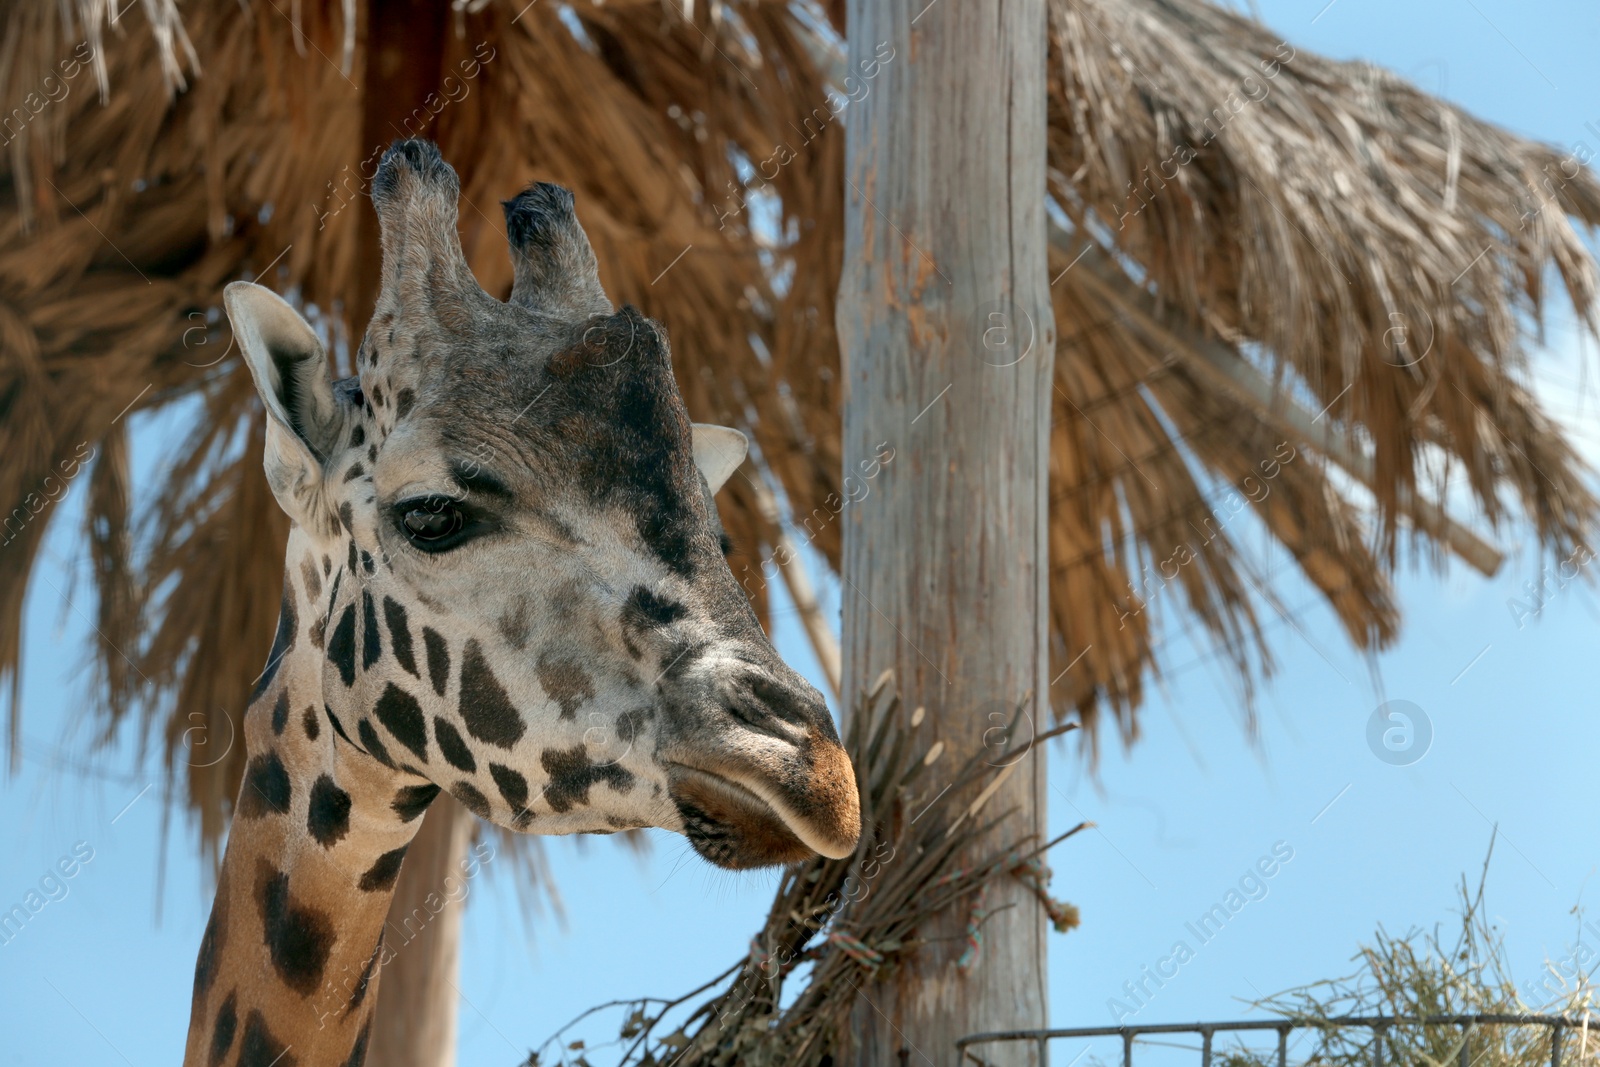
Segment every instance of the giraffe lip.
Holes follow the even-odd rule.
[[[684,832],[697,852],[712,863],[730,869],[747,869],[799,862],[814,855],[813,850],[802,841],[767,801],[749,788],[718,772],[675,762],[669,765],[669,794],[684,821]]]

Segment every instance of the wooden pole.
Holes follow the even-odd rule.
[[[452,1067],[456,1064],[458,977],[462,918],[469,886],[463,867],[477,819],[448,794],[439,794],[407,852],[384,931],[385,949],[392,955],[383,968],[368,1064],[372,1067]]]
[[[391,905],[388,948],[395,954],[380,983],[368,1063],[373,1067],[454,1067],[458,1002],[454,984],[457,980],[462,906],[452,904],[403,947],[394,945],[408,918],[415,927],[418,907],[426,913],[426,894],[442,893],[445,875],[460,876],[459,862],[466,856],[473,816],[445,794],[433,803],[407,854]],[[418,128],[412,120],[415,115],[431,116],[423,102],[439,87],[445,47],[449,39],[448,4],[432,0],[370,0],[365,6],[366,26],[360,174],[370,179],[385,148],[398,137],[434,135],[431,119]],[[381,261],[377,216],[370,206],[364,204],[360,215],[359,293],[348,312],[353,330],[359,335],[371,314],[377,292]]]
[[[432,113],[424,104],[429,94],[439,91],[446,45],[450,39],[449,19],[450,5],[439,0],[367,0],[365,56],[359,173],[365,190],[385,150],[395,140],[413,136],[430,137],[435,135]],[[357,337],[371,316],[377,295],[381,267],[380,236],[376,212],[364,204],[359,219],[358,295],[346,314]]]
[[[843,686],[855,694],[886,667],[894,667],[905,704],[928,708],[921,730],[947,745],[947,766],[988,746],[1001,764],[999,726],[1018,703],[1025,705],[1024,729],[1045,727],[1047,716],[1047,470],[1055,333],[1048,291],[1045,198],[1046,16],[1044,0],[850,0],[846,178],[846,248],[837,316],[847,389],[843,417],[846,475],[875,476],[873,493],[850,510],[843,532]],[[968,971],[958,967],[973,909],[959,904],[919,933],[928,943],[900,970],[861,988],[840,1063],[954,1065],[954,1039],[973,1031],[1043,1026],[1046,1021],[1046,922],[1038,901],[1010,878],[988,890],[982,952]],[[1045,761],[1035,753],[1015,768],[985,809],[1018,811],[981,850],[988,853],[1045,830]],[[1036,1064],[1036,1048],[1018,1045],[989,1057],[998,1064]]]

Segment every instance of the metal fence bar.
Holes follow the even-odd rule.
[[[1181,1033],[1200,1034],[1203,1040],[1201,1067],[1211,1067],[1213,1036],[1219,1032],[1276,1031],[1278,1035],[1277,1067],[1287,1067],[1287,1040],[1290,1030],[1335,1027],[1365,1027],[1374,1030],[1373,1067],[1385,1067],[1384,1040],[1391,1027],[1403,1025],[1453,1025],[1462,1028],[1462,1043],[1458,1059],[1459,1067],[1471,1067],[1470,1042],[1472,1031],[1483,1025],[1530,1025],[1551,1028],[1551,1067],[1561,1067],[1563,1030],[1600,1024],[1600,1018],[1533,1014],[1501,1013],[1487,1014],[1423,1016],[1349,1016],[1315,1020],[1282,1019],[1184,1023],[1004,1031],[966,1035],[954,1043],[965,1061],[969,1046],[994,1042],[1026,1041],[1038,1044],[1043,1067],[1049,1040],[1117,1036],[1123,1041],[1122,1067],[1133,1067],[1133,1044],[1140,1035]]]

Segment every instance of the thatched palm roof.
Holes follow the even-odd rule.
[[[160,728],[210,841],[221,828],[243,753],[206,768],[185,760],[184,730],[240,709],[274,625],[284,525],[259,473],[260,417],[216,306],[226,280],[257,277],[308,305],[337,342],[362,328],[376,245],[361,173],[375,150],[401,132],[432,135],[464,177],[463,240],[475,271],[491,293],[511,284],[497,202],[537,177],[573,187],[610,293],[667,324],[690,414],[749,430],[757,456],[722,504],[741,568],[757,571],[779,537],[769,487],[799,516],[824,510],[798,533],[836,565],[840,533],[823,502],[840,493],[839,356],[832,324],[842,248],[842,103],[871,80],[841,78],[840,5],[832,3],[413,3],[406,21],[351,1],[151,1],[112,20],[111,0],[15,0],[4,13],[0,102],[60,95],[11,124],[0,181],[0,500],[22,500],[86,442],[99,454],[86,477],[106,702],[114,717],[136,707]],[[1383,72],[1298,52],[1253,23],[1197,0],[1053,0],[1050,8],[1052,261],[1059,341],[1051,494],[1057,704],[1093,723],[1107,710],[1130,737],[1145,681],[1159,664],[1154,616],[1196,619],[1247,681],[1263,661],[1260,583],[1237,548],[1231,482],[1333,606],[1356,646],[1381,647],[1399,623],[1389,578],[1401,525],[1487,569],[1497,554],[1439,510],[1441,468],[1461,477],[1490,526],[1523,517],[1552,552],[1586,538],[1597,509],[1573,453],[1522,383],[1526,333],[1543,313],[1550,265],[1584,321],[1594,326],[1596,271],[1573,226],[1600,222],[1600,183],[1558,152],[1485,124]],[[131,516],[125,413],[198,396],[206,412],[159,487],[159,508]],[[16,672],[24,582],[49,513],[19,529],[0,577],[0,672]],[[407,77],[440,86],[431,114],[398,106]],[[62,65],[87,36],[95,58],[69,79]]]

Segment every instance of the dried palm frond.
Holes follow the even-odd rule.
[[[1381,647],[1397,633],[1398,613],[1387,578],[1395,560],[1397,523],[1409,516],[1421,544],[1451,543],[1447,531],[1414,521],[1440,487],[1423,482],[1431,452],[1465,483],[1488,523],[1502,525],[1514,498],[1541,541],[1560,555],[1589,539],[1597,505],[1576,456],[1525,386],[1526,333],[1546,312],[1545,269],[1553,267],[1582,323],[1595,328],[1597,270],[1575,227],[1600,223],[1600,185],[1583,161],[1489,125],[1371,65],[1335,62],[1295,48],[1256,23],[1201,0],[1059,0],[1051,5],[1050,187],[1076,241],[1053,246],[1059,377],[1095,373],[1103,380],[1084,393],[1064,388],[1074,404],[1120,391],[1120,409],[1094,420],[1058,410],[1057,451],[1071,491],[1084,482],[1104,502],[1084,509],[1080,546],[1109,521],[1112,544],[1137,546],[1074,580],[1104,595],[1053,598],[1062,635],[1076,617],[1082,637],[1061,642],[1062,662],[1093,646],[1057,695],[1082,706],[1105,692],[1123,713],[1138,704],[1141,668],[1152,662],[1144,628],[1117,624],[1141,602],[1139,574],[1187,544],[1200,564],[1180,568],[1178,583],[1194,615],[1244,674],[1256,624],[1232,539],[1189,528],[1220,511],[1189,471],[1208,471],[1251,497],[1284,434],[1275,409],[1301,400],[1341,440],[1358,442],[1375,506],[1376,530],[1326,476],[1331,452],[1313,437],[1288,440],[1312,455],[1286,464],[1259,516],[1328,600],[1358,647]],[[1267,406],[1216,384],[1196,349],[1221,342],[1273,383],[1277,402]],[[1178,337],[1112,296],[1118,288],[1146,295]],[[1162,451],[1162,422],[1197,439],[1183,460]],[[1111,468],[1117,489],[1095,485]]]
[[[927,943],[920,931],[930,917],[953,904],[968,906],[967,948],[957,965],[970,968],[983,948],[984,889],[1000,879],[1016,877],[1042,900],[1058,932],[1078,926],[1078,909],[1048,896],[1050,873],[1041,858],[1049,849],[1093,824],[1082,823],[1047,843],[1023,837],[985,855],[982,850],[1015,811],[995,811],[985,806],[994,789],[1023,760],[1041,755],[1048,740],[1077,726],[1071,723],[1019,742],[1020,708],[1001,742],[951,768],[941,742],[916,750],[911,741],[923,710],[906,711],[894,691],[889,670],[857,701],[843,738],[856,771],[862,803],[863,832],[853,855],[839,859],[818,857],[786,869],[763,927],[752,939],[747,956],[692,992],[674,999],[646,998],[615,1001],[584,1012],[529,1054],[526,1067],[552,1062],[584,1067],[593,1048],[570,1033],[600,1012],[626,1008],[615,1045],[621,1065],[696,1067],[812,1067],[832,1061],[861,986],[889,972]]]
[[[209,2],[121,9],[20,0],[1,12],[0,101],[11,101],[0,168],[0,501],[25,501],[76,456],[95,455],[89,523],[98,605],[107,722],[136,707],[167,740],[169,765],[209,842],[222,830],[244,752],[202,752],[234,730],[273,624],[284,527],[256,466],[260,414],[216,306],[227,280],[254,277],[295,298],[338,340],[358,335],[377,250],[364,182],[374,152],[400,133],[433,136],[464,177],[463,244],[484,287],[503,295],[511,282],[497,202],[536,178],[572,186],[611,295],[665,322],[690,415],[746,429],[756,458],[721,501],[735,568],[761,609],[781,531],[766,493],[812,521],[794,531],[837,567],[841,534],[840,366],[833,320],[842,259],[842,167],[849,92],[874,91],[860,71],[840,77],[842,14],[836,2],[438,4],[436,32],[343,0]],[[1569,446],[1524,385],[1526,341],[1547,307],[1544,272],[1552,267],[1583,323],[1595,325],[1595,268],[1573,227],[1600,221],[1600,184],[1576,161],[1469,116],[1387,74],[1294,51],[1255,24],[1199,0],[1051,0],[1049,191],[1064,240],[1050,252],[1058,342],[1050,489],[1055,701],[1092,731],[1103,711],[1131,738],[1144,685],[1161,660],[1162,619],[1197,620],[1247,687],[1271,662],[1259,617],[1273,585],[1239,549],[1244,510],[1263,522],[1363,649],[1382,646],[1400,625],[1390,580],[1403,520],[1423,547],[1452,544],[1429,472],[1442,464],[1462,480],[1493,527],[1523,517],[1553,553],[1588,538],[1597,507]],[[168,465],[153,513],[134,520],[121,452],[128,418],[182,397],[199,404],[204,422]],[[23,591],[51,510],[21,505],[0,575],[0,678],[16,679]],[[1285,430],[1278,406],[1220,380],[1206,358],[1221,352],[1321,419],[1315,440]],[[431,69],[432,104],[405,112],[395,78]],[[396,45],[415,62],[399,73],[372,65],[371,49]],[[1365,465],[1370,507],[1333,468]]]

